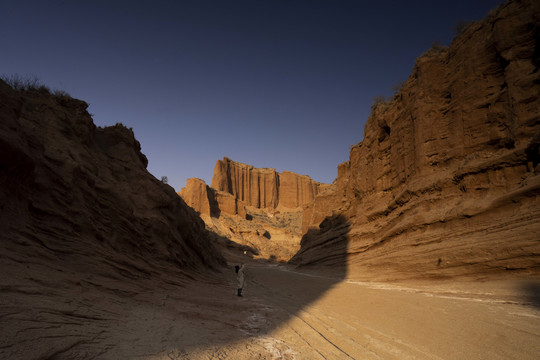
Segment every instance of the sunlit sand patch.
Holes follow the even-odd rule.
[[[256,339],[262,342],[264,347],[271,355],[273,359],[292,360],[296,359],[296,353],[290,348],[282,341],[272,337],[266,336]]]

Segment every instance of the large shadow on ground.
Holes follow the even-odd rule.
[[[297,316],[347,277],[347,252],[349,237],[350,224],[344,216],[327,217],[320,225],[318,229],[311,229],[302,238],[300,251],[285,265],[262,260],[253,260],[247,247],[233,244],[227,238],[215,239],[230,250],[239,250],[236,257],[228,257],[228,267],[222,275],[227,279],[227,286],[215,287],[211,286],[213,299],[200,299],[206,312],[200,323],[192,324],[192,331],[203,333],[209,327],[231,326],[226,340],[221,339],[219,335],[206,337],[205,341],[186,346],[182,349],[171,347],[167,356],[178,359],[189,359],[195,350],[199,354],[205,349],[204,356],[222,356],[221,350],[234,343],[267,338],[274,329],[286,326],[290,319]],[[244,261],[247,268],[247,284],[242,299],[236,296],[234,265]],[[248,345],[256,348],[256,340]]]
[[[51,359],[149,359],[237,358],[229,349],[245,342],[251,352],[247,355],[240,352],[239,358],[246,359],[257,353],[268,354],[266,340],[274,330],[285,325],[347,277],[347,254],[349,223],[343,216],[326,218],[317,229],[313,229],[303,236],[300,250],[287,265],[255,260],[256,249],[232,243],[229,239],[222,239],[225,247],[238,256],[229,260],[227,266],[199,273],[193,268],[184,268],[179,264],[139,258],[126,250],[122,251],[96,246],[87,246],[89,255],[81,252],[76,266],[68,267],[69,253],[62,259],[50,256],[38,264],[31,255],[21,260],[8,258],[8,254],[27,254],[22,250],[16,253],[6,246],[15,246],[3,238],[0,254],[0,267],[5,275],[0,280],[0,287],[4,294],[0,306],[0,313],[5,323],[0,344],[0,358]],[[247,284],[244,298],[236,297],[235,274],[233,268],[239,261],[247,263]]]

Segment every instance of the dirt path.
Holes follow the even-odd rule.
[[[538,359],[540,354],[540,308],[537,299],[520,294],[515,285],[507,282],[449,285],[418,284],[407,286],[397,286],[369,283],[337,282],[333,279],[287,271],[284,267],[251,265],[249,269],[249,284],[242,299],[234,296],[234,277],[230,276],[225,283],[203,286],[194,292],[192,297],[170,297],[164,309],[170,321],[175,320],[162,343],[162,351],[158,354],[136,357],[146,359],[403,359]]]

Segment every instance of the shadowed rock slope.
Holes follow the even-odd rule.
[[[337,182],[305,207],[303,222],[304,237],[301,250],[292,261],[297,264],[332,264],[333,244],[347,240],[349,277],[377,278],[436,277],[497,273],[509,271],[538,274],[540,267],[540,156],[540,2],[528,1],[509,1],[490,13],[484,21],[471,24],[446,48],[433,48],[418,58],[410,77],[391,101],[375,105],[365,127],[364,140],[350,149],[350,160],[339,165]],[[349,223],[349,231],[342,233],[337,216]]]
[[[75,354],[85,354],[85,346],[105,341],[100,347],[104,353],[121,343],[106,344],[107,333],[121,322],[121,313],[129,308],[127,301],[141,293],[152,293],[166,286],[181,286],[182,282],[223,264],[223,260],[209,242],[202,220],[176,194],[173,189],[154,178],[146,169],[147,162],[132,131],[119,124],[105,128],[96,127],[86,109],[88,104],[68,97],[53,96],[36,91],[16,92],[0,80],[0,278],[2,330],[0,334],[0,358],[73,358],[68,354],[76,348]],[[84,359],[100,355],[90,351]]]

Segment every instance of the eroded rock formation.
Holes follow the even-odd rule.
[[[246,211],[245,204],[236,198],[231,194],[216,190],[209,187],[203,180],[196,178],[191,178],[187,180],[186,187],[181,189],[178,193],[190,207],[201,214],[214,217],[219,217],[222,212],[231,215],[237,215],[242,218],[246,218]]]
[[[293,260],[297,264],[332,263],[332,248],[347,249],[350,276],[367,277],[447,276],[513,270],[538,273],[540,248],[540,175],[538,145],[540,126],[540,3],[533,1],[514,1],[502,5],[482,22],[470,24],[447,48],[433,48],[418,58],[410,77],[392,101],[375,105],[365,127],[364,140],[351,149],[349,161],[339,165],[336,186],[305,206],[303,228],[310,232],[304,237],[302,249]]]
[[[215,235],[214,240],[223,249],[231,248],[233,255],[238,254],[238,250],[246,251],[247,255],[256,258],[269,259],[284,262],[288,261],[300,248],[301,232],[302,210],[298,209],[284,211],[270,212],[264,209],[259,209],[252,207],[247,207],[247,219],[222,212],[219,218],[202,216],[210,232]]]
[[[265,208],[261,209],[251,206],[246,206],[244,202],[227,192],[216,190],[208,186],[203,180],[192,178],[187,181],[186,187],[181,189],[178,193],[194,210],[198,212],[205,223],[207,228],[212,234],[212,240],[226,253],[231,249],[235,253],[246,251],[252,256],[268,259],[274,259],[280,261],[288,261],[300,248],[302,212],[302,207],[292,209],[284,208],[277,210],[273,208]]]
[[[215,206],[216,206],[213,195],[211,194],[211,190],[206,184],[203,180],[196,178],[188,178],[187,181],[186,187],[181,189],[178,193],[184,200],[188,205],[201,214],[205,214],[209,216],[211,213],[215,213]]]
[[[279,206],[289,208],[297,208],[312,201],[318,193],[329,185],[316,182],[307,176],[286,171],[279,173],[270,168],[254,168],[253,166],[233,161],[225,157],[221,160],[218,160],[214,170],[211,186],[214,189],[232,194],[238,199],[242,201],[248,206],[252,206],[258,208],[276,208]]]
[[[302,206],[314,199],[316,194],[327,189],[328,185],[315,182],[311,178],[290,172],[277,173],[274,169],[260,169],[225,158],[217,161],[213,177],[212,187],[207,186],[201,179],[188,179],[186,186],[178,194],[195,210],[200,213],[208,229],[218,235],[217,243],[223,243],[218,236],[249,248],[250,253],[259,257],[275,259],[281,261],[288,261],[299,249],[301,236]]]

